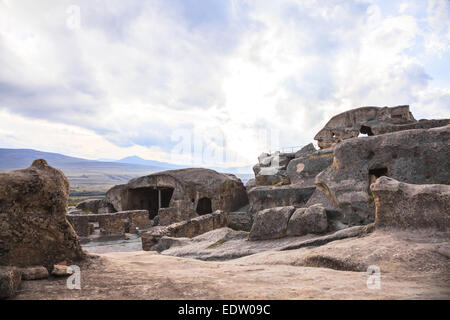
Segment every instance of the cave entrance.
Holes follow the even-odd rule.
[[[376,179],[382,176],[388,176],[388,169],[385,167],[381,167],[383,168],[370,169],[369,172],[369,176],[373,176],[377,178]]]
[[[379,177],[384,176],[389,176],[388,172],[388,168],[384,167],[379,167],[381,168],[369,169],[369,183],[367,192],[368,196],[369,203],[373,203],[373,196],[372,192],[370,188],[371,184],[375,182]]]
[[[370,127],[363,125],[362,125],[360,129],[360,136],[372,136],[374,135]]]
[[[152,219],[157,215],[160,208],[165,208],[169,207],[171,198],[173,194],[174,188],[165,188],[146,187],[142,188],[133,189],[129,190],[129,195],[128,210],[149,210],[149,218]]]
[[[197,214],[202,215],[212,213],[212,206],[211,199],[206,197],[204,197],[198,200],[197,208],[196,210]]]

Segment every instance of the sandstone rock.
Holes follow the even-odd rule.
[[[177,238],[173,237],[163,236],[158,241],[151,249],[153,249],[150,251],[154,251],[161,252],[167,250],[171,248],[180,247],[188,244],[192,240],[189,238]]]
[[[255,176],[255,182],[256,186],[262,186],[283,185],[290,184],[289,178],[287,177],[286,170],[288,163],[295,157],[295,153],[281,153],[277,151],[276,153],[270,154],[265,153],[259,156],[258,159],[259,163],[253,167],[253,169]]]
[[[254,187],[256,187],[256,180],[254,179],[249,179],[247,182],[246,186],[245,186],[247,191],[248,191]]]
[[[217,211],[211,214],[208,214],[188,220],[172,224],[168,226],[163,226],[153,227],[150,231],[143,233],[141,237],[142,241],[142,247],[144,251],[156,250],[154,248],[163,236],[182,238],[191,238],[215,229],[226,227],[228,223],[227,219],[227,215],[220,211]]]
[[[299,208],[294,212],[289,220],[287,228],[287,236],[300,236],[305,235],[311,233],[318,234],[326,232],[328,225],[327,220],[327,216],[325,208],[320,205],[314,205],[308,208]]]
[[[227,213],[228,227],[234,230],[241,231],[250,231],[253,224],[253,214],[249,212],[229,212],[231,213]]]
[[[83,211],[83,212],[92,213],[98,213],[99,208],[104,207],[103,200],[95,199],[87,199],[89,200],[85,200],[77,204],[76,208]]]
[[[162,254],[208,261],[221,261],[234,259],[266,252],[266,250],[268,255],[280,250],[288,250],[320,246],[330,242],[351,237],[363,236],[372,231],[367,231],[367,226],[356,226],[330,234],[322,236],[315,236],[310,234],[303,236],[281,238],[255,241],[248,241],[248,233],[243,231],[236,231],[229,228],[216,229],[193,238],[180,238],[162,237],[155,249]],[[265,262],[260,264],[266,264]]]
[[[112,205],[116,211],[133,210],[148,210],[152,220],[159,215],[159,210],[164,208],[164,215],[173,217],[166,219],[160,216],[160,223],[169,223],[173,218],[185,220],[213,212],[217,210],[232,211],[240,208],[248,203],[247,193],[240,179],[233,175],[219,173],[213,170],[200,168],[187,168],[189,169],[171,170],[151,174],[143,177],[132,179],[128,184],[116,186],[107,192],[104,202]],[[172,207],[172,211],[165,210]],[[177,211],[176,216],[173,210]]]
[[[321,172],[330,166],[333,162],[333,149],[328,149],[315,151],[304,154],[289,162],[287,169],[287,175],[292,184],[295,184],[302,187],[315,187],[315,177]]]
[[[314,247],[321,246],[330,242],[348,238],[364,236],[374,231],[374,224],[370,224],[363,226],[355,226],[336,231],[330,234],[325,235],[297,242],[297,243],[290,244],[280,249],[281,251],[292,250],[308,247]]]
[[[369,185],[381,176],[388,176],[406,183],[421,184],[450,184],[450,150],[448,146],[450,139],[450,126],[440,128],[408,130],[363,138],[345,140],[334,147],[334,164],[316,176],[316,184],[344,214],[343,222],[353,225],[370,223],[374,221],[375,213],[375,207]]]
[[[408,229],[419,229],[432,228],[441,231],[446,231],[450,229],[450,185],[435,184],[431,185],[418,185],[403,183],[387,177],[380,177],[371,186],[375,201],[376,207],[376,227]]]
[[[57,264],[58,265],[54,265],[53,269],[51,274],[56,277],[65,277],[70,276],[73,272],[73,271],[69,266],[65,265],[61,265]]]
[[[78,236],[79,237],[88,237],[89,235],[89,217],[80,213],[78,214],[72,214],[67,216],[67,218],[70,223]]]
[[[386,107],[364,107],[351,110],[344,112],[333,117],[315,137],[320,148],[327,148],[332,146],[337,143],[346,139],[358,137],[360,133],[370,136],[377,135],[399,131],[415,129],[428,129],[436,127],[441,127],[450,124],[450,119],[432,120],[424,120],[416,121],[409,110],[409,106],[399,106],[390,108]]]
[[[316,187],[305,187],[294,185],[287,185],[278,187],[268,186],[255,187],[248,192],[250,207],[249,211],[253,213],[265,209],[277,207],[288,206],[303,207],[312,195]]]
[[[45,160],[36,160],[28,169],[0,173],[0,264],[22,267],[38,265],[43,265],[49,270],[56,261],[67,260],[77,260],[82,259],[84,255],[75,232],[66,218],[66,211],[68,207],[69,184],[62,172],[49,166]]]
[[[197,217],[198,215],[193,212],[189,212],[187,215],[185,212],[181,212],[176,208],[162,208],[157,212],[159,212],[158,217],[159,215],[159,225],[164,226],[190,219]]]
[[[296,152],[295,153],[295,158],[297,158],[311,154],[315,152],[317,150],[311,142],[310,144],[306,145]]]
[[[288,221],[295,210],[294,206],[288,206],[284,207],[279,207],[267,209],[260,211],[256,213],[254,218],[254,222],[249,235],[249,240],[258,240],[275,239],[285,237],[287,234]]]
[[[38,280],[48,278],[49,274],[47,269],[45,267],[41,266],[32,266],[30,267],[22,268],[20,269],[22,273],[22,280]]]
[[[21,271],[18,268],[6,266],[0,266],[0,299],[11,298],[15,296],[18,289],[21,283],[21,279],[22,275]]]
[[[80,237],[88,237],[92,232],[92,227],[89,225],[93,223],[98,223],[102,235],[111,235],[129,233],[136,233],[136,227],[140,230],[148,229],[152,226],[152,222],[149,218],[149,214],[147,210],[131,210],[129,211],[124,211],[112,213],[107,213],[72,215],[67,215],[68,219]]]
[[[70,209],[69,207],[68,214],[69,215],[76,215],[81,214],[84,212],[80,209]]]
[[[320,204],[321,205],[328,210],[338,211],[337,206],[332,203],[323,190],[316,188],[312,195],[311,196],[308,200],[305,206],[305,207],[309,207],[316,204]]]
[[[391,108],[386,107],[382,108],[376,107],[364,107],[350,110],[339,114],[330,119],[330,120],[320,132],[313,138],[318,141],[319,148],[328,148],[343,140],[356,137],[361,133],[369,135],[374,135],[374,126],[380,126],[380,123],[385,124],[408,124],[416,122],[409,110],[409,106],[399,106]]]

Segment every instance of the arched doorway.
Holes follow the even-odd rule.
[[[211,199],[206,197],[202,197],[204,198],[199,199],[197,204],[197,208],[196,210],[197,214],[202,215],[212,213],[212,206]]]

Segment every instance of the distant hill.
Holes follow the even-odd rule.
[[[152,160],[148,160],[141,158],[137,156],[131,156],[115,161],[119,163],[124,163],[149,166],[160,168],[166,168],[163,170],[172,169],[177,169],[186,168],[186,165],[180,165]],[[247,166],[243,167],[232,167],[228,168],[214,167],[207,167],[214,170],[220,172],[226,173],[241,174],[253,174],[252,166]]]
[[[137,177],[160,171],[184,168],[185,166],[150,160],[146,160],[136,156],[129,157],[115,161],[106,161],[90,160],[62,155],[63,154],[45,152],[29,149],[4,149],[0,148],[0,171],[6,171],[25,168],[30,166],[35,159],[42,158],[46,160],[50,165],[63,171],[68,178],[71,185],[72,192],[96,191],[105,191],[114,185],[126,183],[131,179]],[[249,167],[224,169],[222,168],[210,168],[222,172],[238,174],[245,182],[250,176],[251,168]]]
[[[148,160],[141,158],[137,156],[131,156],[115,161],[117,163],[123,163],[141,165],[156,167],[162,168],[177,169],[185,168],[185,166],[179,165],[163,162],[152,160]]]

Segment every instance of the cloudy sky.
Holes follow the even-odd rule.
[[[257,155],[265,150],[307,144],[332,115],[359,106],[390,106],[409,104],[416,119],[450,117],[450,4],[448,0],[387,1],[365,0],[289,0],[273,1],[251,0],[168,0],[40,1],[0,0],[0,148],[31,148],[93,159],[106,158],[115,159],[135,155],[148,159],[185,163],[189,161],[229,165],[255,164]]]

